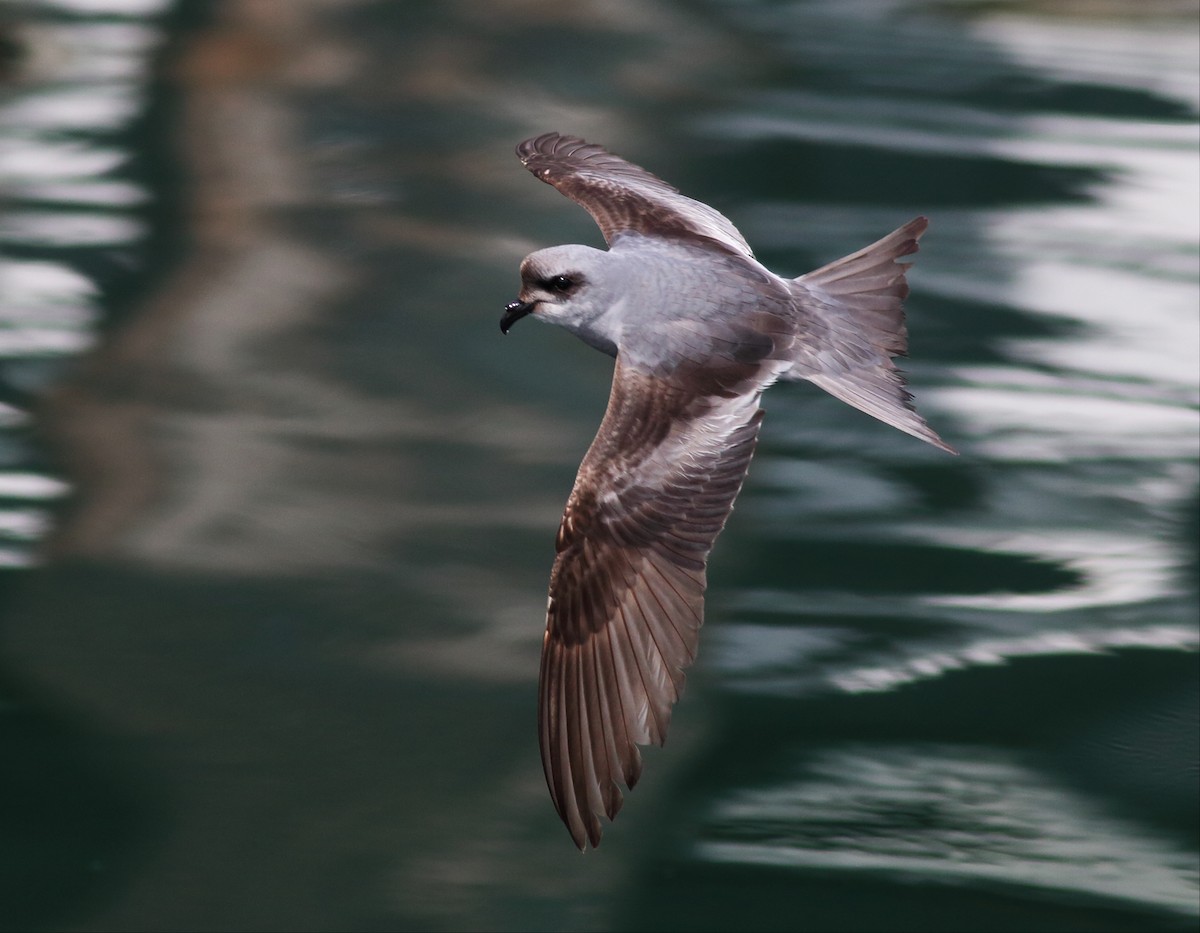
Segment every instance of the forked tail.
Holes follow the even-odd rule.
[[[792,348],[792,364],[782,378],[808,380],[843,401],[895,427],[950,453],[957,452],[939,437],[916,412],[904,379],[890,358],[907,354],[907,338],[903,302],[909,291],[905,275],[910,264],[896,261],[917,252],[919,239],[929,225],[927,219],[920,216],[875,243],[792,281],[806,321]]]

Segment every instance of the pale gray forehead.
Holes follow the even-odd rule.
[[[607,253],[588,246],[571,244],[546,248],[530,254],[521,263],[521,275],[526,278],[547,278],[557,274],[594,269]]]

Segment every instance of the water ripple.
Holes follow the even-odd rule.
[[[826,752],[795,767],[795,776],[771,785],[735,790],[713,803],[696,846],[696,858],[720,863],[897,874],[944,882],[972,880],[1086,895],[1103,901],[1118,900],[1193,916],[1197,914],[1197,857],[1169,841],[1086,802],[1016,756],[990,748],[915,745],[894,747],[852,746]]]

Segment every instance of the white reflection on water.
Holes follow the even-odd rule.
[[[10,212],[0,222],[0,241],[19,242],[29,245],[70,246],[116,246],[134,243],[146,234],[145,224],[131,218],[115,214],[63,212],[55,214],[40,212]]]
[[[0,125],[19,125],[28,129],[65,131],[93,129],[103,131],[134,119],[142,109],[144,102],[138,88],[118,85],[81,86],[69,84],[64,86],[51,86],[37,89],[0,106]]]
[[[993,369],[978,374],[974,385],[925,393],[938,404],[958,408],[962,413],[963,431],[973,437],[973,454],[1001,461],[1038,462],[1064,462],[1081,459],[1123,459],[1150,460],[1194,457],[1197,451],[1197,414],[1192,407],[1167,400],[1136,397],[1143,394],[1136,385],[1121,395],[1119,385],[1111,383],[1100,394],[1094,386],[1077,387],[1061,381],[1053,388],[1040,379],[1026,379],[1027,371]],[[1083,348],[1076,348],[1077,354],[1088,352]]]
[[[925,746],[881,747],[856,745],[826,752],[800,766],[794,779],[768,786],[735,790],[716,802],[700,829],[697,856],[707,861],[795,868],[877,872],[940,881],[984,881],[1120,900],[1192,915],[1197,912],[1197,857],[1166,838],[1107,813],[1014,756],[986,747]]]
[[[129,153],[120,149],[104,147],[79,141],[48,138],[20,138],[12,127],[5,127],[13,133],[0,144],[0,171],[8,184],[51,179],[76,179],[104,175],[117,169],[129,158]]]
[[[122,261],[128,261],[148,232],[137,214],[152,196],[132,173],[130,144],[113,142],[133,130],[145,109],[152,58],[163,36],[155,23],[143,17],[167,10],[171,0],[43,0],[23,4],[24,19],[12,35],[22,45],[18,68],[0,101],[0,181],[7,207],[0,219],[0,243],[13,247],[22,258],[0,258],[0,371],[4,391],[22,394],[39,389],[53,370],[46,362],[75,356],[93,347],[100,318],[100,289],[91,271],[111,264],[113,246],[123,248]],[[59,480],[21,467],[28,453],[25,440],[11,430],[24,427],[29,419],[18,408],[0,405],[0,449],[11,472],[0,473],[0,495],[15,505],[0,514],[0,567],[20,569],[36,562],[37,542],[50,531],[50,516],[36,504],[65,495],[68,487]]]
[[[67,494],[71,488],[68,484],[56,478],[36,473],[0,472],[0,497],[40,500],[58,498]]]
[[[1200,398],[1200,317],[1196,314],[1200,245],[1200,162],[1195,158],[1200,129],[1194,121],[1171,123],[1048,115],[1020,118],[1022,141],[1050,141],[1068,163],[1105,169],[1110,180],[1092,188],[1087,204],[989,212],[984,217],[990,245],[986,257],[964,255],[947,242],[952,267],[935,263],[921,287],[951,295],[966,285],[998,302],[1081,325],[1072,336],[1010,342],[1006,350],[1032,367],[1022,375],[1004,367],[961,373],[973,388],[959,388],[938,398],[979,436],[992,458],[1022,460],[1038,456],[1035,446],[1060,457],[1105,456],[1150,459],[1177,457],[1194,461],[1200,451],[1196,405]],[[980,24],[976,32],[1001,45],[1010,56],[1059,79],[1140,83],[1195,107],[1200,76],[1194,29],[1169,38],[1160,31],[1116,25],[1062,29],[1051,23],[1009,17]],[[1195,490],[1194,474],[1180,488],[1181,499]]]
[[[59,263],[38,261],[21,261],[4,259],[0,261],[0,282],[4,282],[5,308],[58,306],[64,303],[76,304],[90,303],[98,291],[93,281],[85,275]]]
[[[884,689],[960,666],[1029,654],[1075,653],[1138,645],[1194,650],[1200,640],[1178,531],[1160,517],[1179,515],[1200,484],[1197,404],[1200,387],[1200,318],[1197,314],[1197,255],[1200,250],[1200,165],[1196,159],[1197,126],[1042,117],[1028,122],[1030,136],[1070,136],[1080,164],[1106,165],[1116,170],[1085,205],[993,212],[988,221],[990,255],[984,260],[950,252],[958,270],[942,277],[936,261],[927,285],[948,295],[971,279],[970,289],[989,290],[993,300],[1079,325],[1071,336],[1008,342],[1006,353],[1030,366],[974,367],[956,373],[967,384],[933,393],[934,403],[956,412],[976,456],[1012,464],[1062,464],[1072,475],[1057,482],[1043,474],[1035,501],[1041,515],[1014,503],[1012,494],[997,496],[989,519],[960,528],[948,524],[929,529],[925,537],[943,544],[1027,556],[1076,571],[1079,584],[1053,592],[931,596],[927,602],[941,606],[1036,614],[1164,601],[1162,610],[1146,616],[1168,624],[1137,628],[1115,625],[1104,615],[1078,614],[1052,622],[1054,631],[1007,639],[979,638],[945,652],[922,654],[890,665],[843,672],[836,680],[845,689]],[[1157,34],[1097,29],[1059,32],[1007,19],[994,35],[1020,60],[1081,81],[1093,78],[1102,51],[1117,43],[1122,76],[1139,75],[1195,104],[1197,59],[1176,54],[1196,45],[1193,35],[1159,47]],[[1160,51],[1187,80],[1164,80]]]
[[[94,342],[93,329],[98,317],[96,306],[97,289],[91,279],[61,264],[44,261],[17,261],[0,259],[0,280],[4,301],[0,306],[0,358],[71,354],[87,349]],[[9,421],[0,416],[0,427],[10,426]]]
[[[1109,534],[1078,529],[1061,529],[1054,535],[1015,536],[998,543],[994,535],[983,533],[974,534],[968,529],[949,529],[939,532],[937,539],[992,553],[1036,556],[1040,559],[1076,571],[1078,584],[1048,592],[930,595],[927,600],[934,605],[1003,609],[1015,611],[1034,612],[1113,606],[1149,601],[1165,596],[1181,595],[1187,590],[1175,543],[1131,534]]]
[[[52,12],[49,18],[40,20],[28,16],[20,35],[27,40],[23,77],[40,82],[39,90],[55,86],[66,87],[73,83],[144,83],[150,79],[151,57],[162,38],[160,30],[153,23],[136,21],[70,19],[56,20]],[[36,13],[41,4],[34,2],[31,10]],[[137,93],[137,88],[129,88],[130,93]]]
[[[912,682],[937,677],[949,672],[970,667],[999,665],[1021,657],[1070,654],[1093,654],[1121,648],[1149,648],[1171,650],[1196,650],[1200,645],[1200,637],[1194,627],[1186,625],[1158,625],[1104,630],[1060,630],[1007,639],[983,639],[956,650],[940,651],[913,657],[891,666],[858,668],[835,674],[831,679],[835,686],[849,693],[860,693],[892,690]]]
[[[1120,23],[1074,19],[1058,21],[1051,17],[991,16],[980,20],[971,31],[984,40],[1003,47],[1012,60],[1034,70],[1068,82],[1075,81],[1124,88],[1135,87],[1200,106],[1200,85],[1188,78],[1200,55],[1200,36],[1190,25],[1195,6],[1182,2],[1176,11],[1186,17],[1176,29],[1168,22],[1143,18],[1131,28],[1122,28]]]
[[[888,151],[938,155],[979,156],[1063,166],[1094,165],[1098,147],[1106,149],[1099,164],[1116,166],[1149,144],[1159,144],[1165,151],[1176,150],[1181,160],[1185,160],[1194,135],[1188,126],[1148,122],[1134,124],[1109,119],[1056,115],[1052,118],[1002,114],[939,101],[908,105],[885,98],[853,98],[809,92],[788,91],[758,98],[755,112],[736,111],[707,123],[727,137],[764,137],[877,147]],[[804,120],[795,119],[797,109],[804,113]],[[1164,156],[1149,155],[1156,163]]]
[[[759,523],[784,538],[861,538],[894,544],[899,560],[909,542],[1067,570],[1076,582],[1032,593],[999,576],[986,592],[956,593],[949,577],[941,591],[880,598],[806,589],[742,592],[731,600],[741,610],[809,621],[824,633],[846,619],[840,639],[790,638],[757,624],[723,624],[710,638],[713,659],[737,690],[788,692],[819,684],[849,691],[882,690],[963,667],[1031,654],[1086,653],[1130,645],[1194,651],[1198,644],[1192,564],[1179,527],[1200,486],[1200,281],[1200,129],[1195,120],[1032,113],[1004,107],[824,93],[809,91],[760,95],[708,126],[744,138],[806,139],[960,157],[983,156],[1034,169],[1049,165],[1093,174],[1084,201],[928,210],[933,222],[913,276],[914,387],[923,412],[977,469],[978,502],[932,520],[903,515],[913,490],[861,458],[868,445],[852,423],[842,434],[849,454],[826,468],[766,456],[751,473],[775,488],[755,510]],[[1185,109],[1200,103],[1200,59],[1194,21],[1183,31],[1134,22],[1058,23],[1043,16],[984,15],[971,22],[977,51],[992,46],[998,63],[1017,60],[1052,84],[1143,89]],[[888,228],[909,213],[771,202],[752,207],[749,235],[818,255]],[[970,317],[996,310],[1051,324],[1047,336],[991,338],[997,362],[943,368],[921,357],[922,300],[932,295],[964,310],[952,324],[962,335],[990,328]],[[837,30],[824,34],[819,13],[787,34],[806,59],[838,69]],[[884,17],[853,37],[891,79],[912,49],[893,49],[882,35],[890,25]],[[981,62],[944,75],[962,88],[997,78]],[[895,632],[862,632],[862,618],[896,619]],[[933,622],[935,634],[916,636],[905,622]],[[769,423],[776,436],[791,429],[778,417]],[[757,651],[751,643],[764,637],[774,652]],[[1147,607],[1133,622],[1125,606]]]
[[[9,539],[38,540],[49,530],[49,516],[44,510],[25,508],[0,510],[0,540]]]
[[[50,8],[84,14],[123,16],[139,16],[165,12],[175,0],[34,0],[34,4]]]

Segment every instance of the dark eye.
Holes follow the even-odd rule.
[[[545,284],[550,291],[560,293],[564,293],[570,290],[574,285],[573,279],[566,275],[557,275],[548,279]]]

